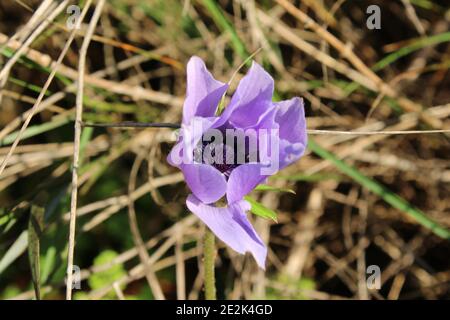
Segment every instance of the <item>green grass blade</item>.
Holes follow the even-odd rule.
[[[48,196],[44,193],[40,193],[36,198],[34,202],[31,206],[31,212],[28,225],[28,252],[33,284],[35,292],[36,300],[41,300],[40,287],[40,242],[41,236],[43,232],[44,227],[45,205]]]
[[[379,71],[402,57],[407,55],[422,48],[431,46],[445,42],[450,42],[450,32],[446,32],[439,34],[435,35],[424,38],[421,38],[415,41],[411,44],[401,48],[398,50],[390,54],[384,58],[374,65],[372,69],[375,71]]]
[[[228,20],[215,0],[203,0],[202,2],[206,8],[211,14],[214,21],[221,30],[229,33],[231,40],[233,48],[238,55],[243,59],[249,56],[249,54],[246,49],[244,44],[239,37],[236,32],[232,25]]]
[[[13,244],[1,259],[0,262],[0,274],[19,257],[27,249],[28,241],[28,233],[27,231],[23,231]]]
[[[82,132],[80,144],[80,163],[84,164],[83,163],[85,154],[85,150],[89,142],[92,138],[94,130],[93,129],[95,128],[89,127],[82,129]]]
[[[381,70],[385,68],[394,62],[403,57],[413,52],[428,46],[431,46],[445,42],[450,42],[450,32],[443,33],[432,36],[425,38],[421,38],[406,46],[388,55],[382,59],[372,66],[372,70],[376,72]],[[344,90],[347,97],[362,86],[355,82],[351,82]]]
[[[317,173],[309,175],[307,174],[296,174],[287,176],[281,175],[277,175],[272,178],[274,179],[280,179],[290,181],[296,181],[315,182],[326,181],[328,180],[341,181],[343,180],[343,176],[338,174],[323,172],[325,173]]]
[[[23,55],[19,58],[18,62],[26,66],[27,68],[34,69],[48,73],[51,73],[52,69],[46,66],[43,66]],[[56,72],[55,77],[59,80],[60,80],[63,84],[67,86],[72,83],[72,81],[66,77]],[[14,55],[15,51],[9,48],[4,48],[3,51],[0,51],[0,54],[8,58],[10,58]]]
[[[45,284],[49,278],[53,269],[54,269],[57,256],[56,258],[57,253],[56,248],[52,246],[48,248],[42,263],[41,278],[41,284]]]
[[[72,117],[62,117],[50,122],[38,125],[31,126],[26,129],[23,134],[21,138],[23,140],[40,134],[46,132],[50,131],[54,129],[62,126],[74,120]],[[0,140],[0,146],[4,146],[12,144],[18,135],[18,130],[8,135],[2,140]]]

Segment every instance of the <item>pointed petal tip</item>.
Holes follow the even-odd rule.
[[[213,117],[216,111],[218,105],[223,95],[226,91],[229,85],[227,84],[215,79],[212,74],[208,70],[204,62],[199,56],[192,56],[188,61],[186,70],[187,76],[187,83],[186,98],[183,107],[183,123],[188,123],[194,116],[209,117]]]
[[[250,204],[244,200],[232,204],[227,207],[216,207],[213,205],[208,205],[201,202],[198,198],[191,194],[187,199],[186,203],[188,208],[203,222],[207,225],[216,236],[231,248],[240,254],[251,253],[260,268],[265,270],[265,263],[267,255],[267,248],[255,231],[253,227],[248,220],[245,212],[250,208]]]
[[[193,57],[192,55],[188,61],[188,66],[191,63],[199,63],[204,65],[205,64],[203,59],[198,56],[194,55]]]

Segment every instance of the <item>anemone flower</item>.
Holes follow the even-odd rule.
[[[187,207],[204,222],[213,233],[226,244],[238,253],[250,252],[259,266],[264,269],[267,252],[267,248],[250,223],[246,214],[252,206],[243,198],[269,176],[300,158],[305,151],[307,139],[303,100],[297,97],[288,100],[277,102],[272,101],[274,86],[273,78],[258,64],[254,61],[246,76],[240,82],[228,105],[220,112],[228,85],[215,79],[207,69],[201,58],[193,56],[187,64],[187,93],[183,108],[183,118],[178,140],[168,156],[168,162],[182,171],[186,182],[192,193],[187,199]],[[236,132],[244,134],[244,144],[229,143],[231,133],[233,143],[240,138]],[[226,135],[226,144],[220,134]]]

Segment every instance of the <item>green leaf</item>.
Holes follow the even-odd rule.
[[[316,182],[330,180],[340,181],[343,180],[343,176],[339,175],[340,174],[328,173],[316,173],[314,174],[298,174],[287,176],[277,175],[279,176],[274,176],[273,178],[277,179],[281,179],[291,181],[297,181]]]
[[[6,233],[13,227],[17,220],[13,214],[7,213],[3,213],[8,211],[4,210],[5,211],[1,214],[0,215],[0,234],[4,234]]]
[[[255,190],[260,191],[270,191],[281,192],[285,192],[289,193],[296,194],[294,190],[286,188],[279,188],[263,184],[259,184],[255,189]]]
[[[282,285],[283,288],[289,288],[292,290],[280,289],[282,288],[269,287],[268,294],[268,299],[280,300],[282,299],[308,300],[309,296],[305,292],[317,289],[316,288],[316,284],[314,280],[310,278],[303,277],[299,279],[293,277],[286,274],[279,274],[271,280]]]
[[[244,199],[250,203],[251,207],[250,211],[254,214],[263,218],[267,219],[271,219],[276,222],[278,222],[277,219],[277,213],[272,210],[266,207],[252,198],[248,196],[244,197]]]
[[[45,284],[47,281],[55,265],[55,263],[57,259],[57,252],[56,247],[52,246],[47,249],[46,255],[42,259],[42,264],[41,262],[42,267],[41,274],[41,283]]]
[[[88,279],[89,286],[94,290],[97,290],[111,284],[125,276],[126,274],[123,264],[114,264],[112,267],[106,270],[92,274]],[[118,255],[118,253],[112,250],[103,250],[94,260],[93,266],[101,266],[108,263],[112,262]],[[115,294],[111,293],[105,297],[111,299]]]
[[[13,244],[8,250],[0,261],[0,274],[11,264],[27,249],[28,241],[28,231],[23,231]]]
[[[19,295],[22,291],[19,287],[14,284],[10,285],[9,285],[2,291],[4,292],[0,293],[0,300],[6,300],[11,299]]]
[[[45,204],[47,200],[47,196],[44,192],[40,192],[37,196],[34,202],[31,206],[31,211],[28,226],[28,251],[32,277],[33,284],[35,292],[36,300],[41,300],[40,289],[40,241],[44,228]]]

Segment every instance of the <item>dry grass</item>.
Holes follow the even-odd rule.
[[[201,227],[196,218],[187,212],[184,202],[188,192],[179,173],[164,161],[174,138],[169,129],[146,129],[82,128],[81,122],[110,123],[126,121],[179,123],[185,90],[184,65],[191,55],[201,55],[218,79],[231,82],[232,90],[247,68],[234,73],[252,52],[275,78],[278,99],[304,96],[311,144],[306,156],[268,181],[272,186],[296,190],[296,195],[271,192],[254,192],[253,197],[278,213],[278,223],[254,218],[256,229],[270,247],[267,272],[260,271],[250,257],[237,255],[219,242],[217,265],[218,297],[233,299],[445,299],[450,293],[450,242],[449,162],[450,96],[449,17],[443,2],[427,0],[375,1],[275,1],[233,0],[221,1],[131,0],[93,1],[79,30],[67,30],[65,6],[76,1],[22,1],[5,0],[0,7],[0,298],[32,299],[34,295],[23,233],[27,231],[29,213],[39,192],[47,192],[46,227],[41,239],[42,296],[47,299],[62,299],[65,291],[64,274],[72,259],[81,269],[81,291],[73,290],[76,299],[126,298],[203,298],[200,244]],[[381,6],[382,30],[368,30],[365,10],[370,3]],[[378,265],[381,270],[381,290],[367,289],[367,266]],[[94,262],[108,248],[118,253],[109,261]],[[110,279],[94,282],[105,273]],[[72,298],[69,284],[66,298]],[[150,287],[154,295],[143,294]]]

